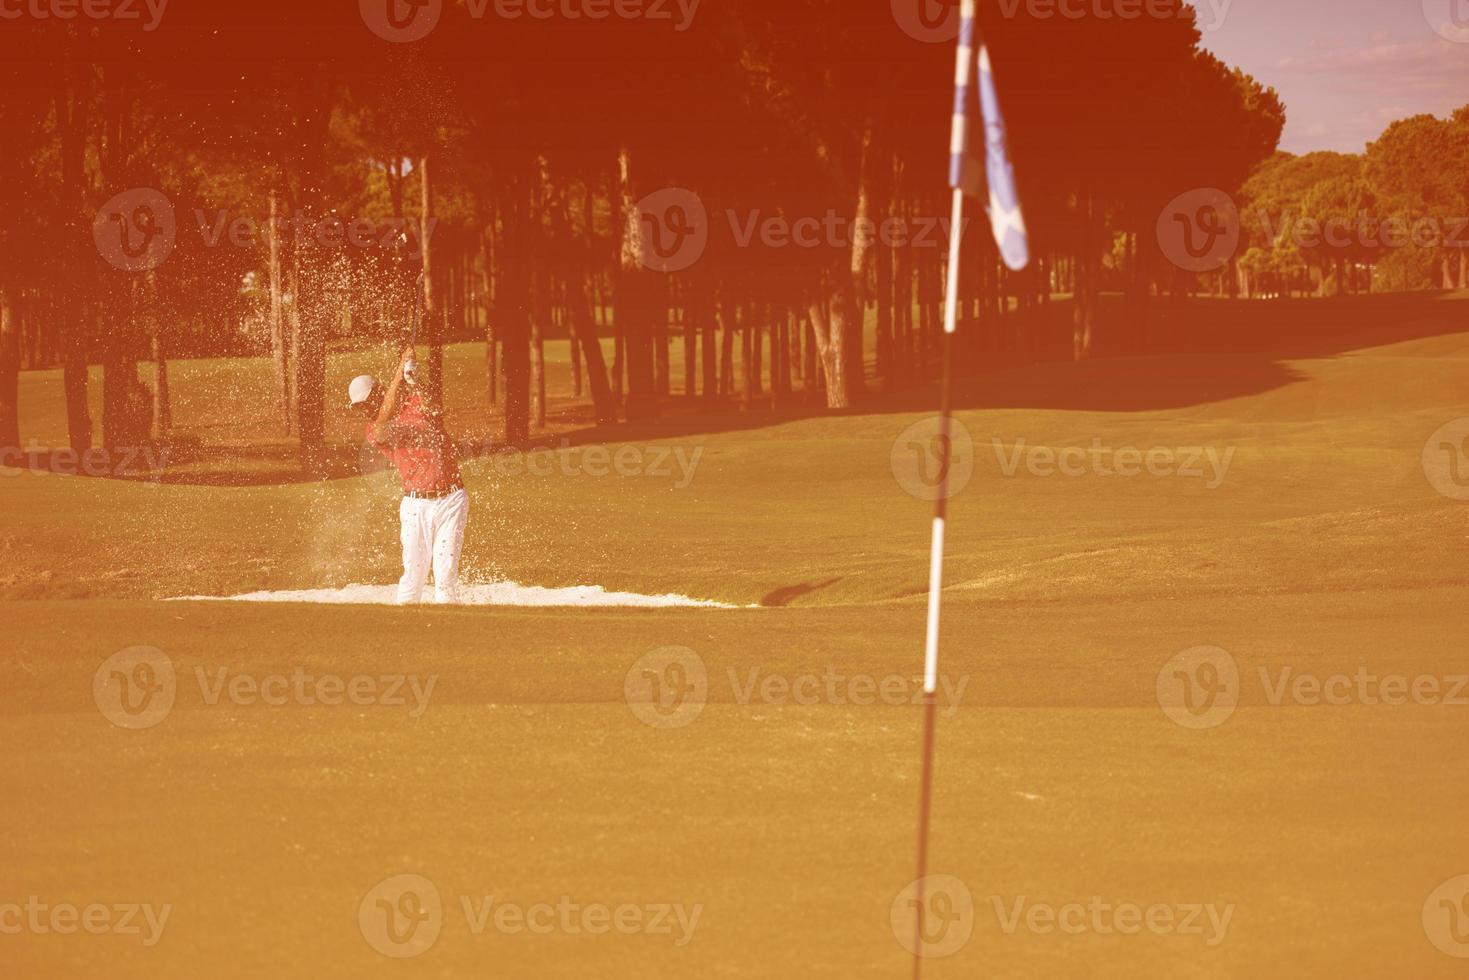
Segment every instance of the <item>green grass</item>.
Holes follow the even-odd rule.
[[[929,411],[905,395],[840,418],[717,417],[622,433],[623,445],[701,452],[694,476],[502,475],[494,458],[469,463],[468,575],[542,585],[583,584],[784,606],[735,610],[423,610],[159,602],[169,596],[385,582],[396,577],[395,493],[386,473],[316,484],[216,487],[13,474],[0,478],[0,598],[7,599],[0,663],[11,682],[0,724],[11,750],[0,761],[0,900],[172,902],[175,911],[158,947],[117,936],[0,936],[0,958],[15,976],[485,976],[897,976],[908,967],[888,922],[891,900],[912,876],[919,714],[912,706],[741,702],[749,676],[911,675],[921,668],[929,506],[903,490],[889,460],[897,436]],[[1466,505],[1437,494],[1420,465],[1425,439],[1447,421],[1469,415],[1469,342],[1462,301],[1364,302],[1278,307],[1280,317],[1340,315],[1371,338],[1303,346],[1282,318],[1279,349],[1118,359],[996,373],[961,385],[959,418],[974,437],[974,477],[951,506],[943,673],[967,684],[961,709],[940,714],[932,870],[963,877],[979,902],[975,939],[927,976],[1459,976],[1460,964],[1428,943],[1419,915],[1430,891],[1469,868],[1462,816],[1468,798],[1455,753],[1469,735],[1469,705],[1272,706],[1256,673],[1461,675]],[[657,936],[470,935],[457,898],[493,894],[507,901],[674,902],[704,906],[694,941],[681,949]],[[1210,948],[1198,937],[1005,934],[989,901],[1085,902],[1095,895],[1114,902],[1234,904],[1226,941]],[[438,677],[429,709],[208,704],[193,670],[252,673],[410,674]],[[1021,437],[1032,446],[1214,447],[1235,452],[1222,485],[1179,477],[1005,476],[991,439],[1009,453]],[[400,964],[377,956],[356,928],[357,902],[377,880],[405,871],[435,880],[447,904],[443,936],[423,957]],[[264,362],[175,364],[180,427],[210,440],[259,441]],[[114,728],[92,702],[92,675],[109,655],[136,644],[162,648],[179,671],[179,702],[162,725],[137,733]],[[1157,672],[1176,653],[1201,644],[1229,649],[1244,676],[1239,710],[1220,728],[1190,732],[1171,723],[1156,704]],[[687,728],[651,729],[623,703],[627,671],[650,649],[692,648],[709,668],[708,706]],[[64,433],[55,376],[25,376],[24,431]],[[481,350],[449,351],[461,419],[480,390]]]

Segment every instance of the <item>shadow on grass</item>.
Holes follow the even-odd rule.
[[[792,601],[828,587],[842,580],[840,576],[812,583],[805,583],[776,589],[762,597],[759,604],[764,607],[781,607],[789,605]]]
[[[1469,294],[1423,293],[1316,299],[1252,301],[1203,299],[1154,301],[1142,320],[1117,296],[1104,297],[1094,360],[1070,361],[1072,303],[1059,300],[1025,315],[1002,318],[986,330],[967,329],[953,395],[956,410],[992,409],[1131,412],[1177,409],[1258,394],[1305,380],[1286,360],[1335,356],[1344,352],[1469,331]],[[872,377],[856,407],[841,411],[827,410],[820,392],[796,391],[773,405],[768,392],[744,407],[730,400],[669,398],[659,419],[596,426],[590,406],[574,406],[549,416],[547,430],[515,450],[484,437],[462,443],[466,462],[504,452],[681,438],[751,430],[807,419],[931,411],[938,405],[934,380],[906,379],[898,391],[884,392]],[[344,479],[384,468],[381,456],[354,443],[328,443],[312,476],[306,474],[298,445],[284,440],[244,446],[179,442],[152,450],[162,467],[112,467],[101,472],[75,474],[200,486],[262,486]],[[59,473],[55,451],[31,455],[22,467]],[[830,583],[779,589],[766,598],[774,605]]]

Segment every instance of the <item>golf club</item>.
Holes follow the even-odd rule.
[[[409,347],[416,347],[417,338],[422,318],[426,272],[420,272],[415,282],[414,310],[411,325],[411,331],[409,341]],[[417,387],[418,383],[416,357],[410,359],[403,365],[403,373],[406,383],[411,387]]]

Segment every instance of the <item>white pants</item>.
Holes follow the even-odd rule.
[[[400,605],[419,603],[431,569],[434,576],[436,603],[453,603],[458,601],[459,567],[468,512],[468,496],[462,488],[442,498],[434,499],[403,498],[400,508],[401,532],[404,571],[399,584],[397,600]]]

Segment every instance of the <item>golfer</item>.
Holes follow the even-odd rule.
[[[400,507],[403,572],[396,600],[398,604],[418,604],[432,569],[436,603],[457,603],[459,567],[468,512],[468,500],[460,473],[456,449],[444,429],[442,406],[415,383],[413,347],[404,348],[396,373],[386,389],[371,374],[357,377],[349,385],[349,409],[369,423],[365,437],[397,467],[404,492]]]

